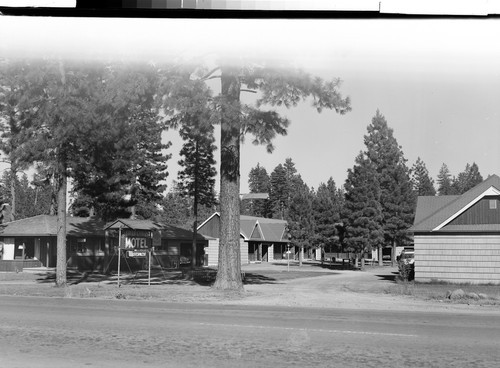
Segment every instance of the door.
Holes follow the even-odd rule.
[[[35,238],[34,243],[34,258],[37,260],[41,260],[40,249],[40,238]]]
[[[13,238],[4,238],[4,245],[3,260],[14,260],[15,250],[15,239]]]

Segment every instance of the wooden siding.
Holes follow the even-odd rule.
[[[208,259],[207,266],[218,266],[219,239],[211,239],[208,243],[208,247],[205,248],[205,253]],[[240,240],[240,250],[241,254],[240,257],[242,265],[250,263],[249,262],[248,247],[248,243],[241,239]]]
[[[476,235],[474,236],[415,236],[414,240],[415,252],[415,280],[425,282],[436,280],[454,283],[469,283],[480,284],[489,283],[500,284],[500,235]]]
[[[207,264],[209,266],[217,266],[218,264],[219,241],[219,239],[210,239],[208,243],[208,247],[205,248],[205,254],[208,259]]]
[[[488,224],[500,224],[500,205],[498,197],[487,196],[482,199],[452,221],[451,221],[449,225],[465,225]],[[490,200],[496,201],[496,209],[490,209]]]
[[[249,262],[249,257],[248,246],[248,242],[244,241],[244,239],[240,238],[240,248],[241,256],[240,254],[241,263],[242,265],[250,263]]]

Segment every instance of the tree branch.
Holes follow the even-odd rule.
[[[246,89],[240,89],[240,92],[244,92],[257,93],[257,92],[256,90]]]
[[[211,77],[211,76],[215,71],[220,70],[220,67],[218,66],[209,71],[206,75],[201,78],[203,81],[216,78],[220,78],[220,76]]]

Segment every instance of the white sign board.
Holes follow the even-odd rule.
[[[125,237],[125,243],[123,248],[128,249],[146,249],[148,248],[147,243],[147,239],[142,237]]]

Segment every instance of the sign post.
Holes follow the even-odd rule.
[[[289,272],[290,260],[290,246],[291,245],[287,244],[287,272]]]
[[[148,286],[150,286],[151,278],[151,257],[153,250],[154,252],[154,247],[153,247],[149,249],[149,253],[148,266]]]
[[[118,249],[118,277],[117,282],[119,288],[120,286],[120,268],[121,250],[121,243],[122,233],[121,235],[122,226],[120,226],[119,229]]]

